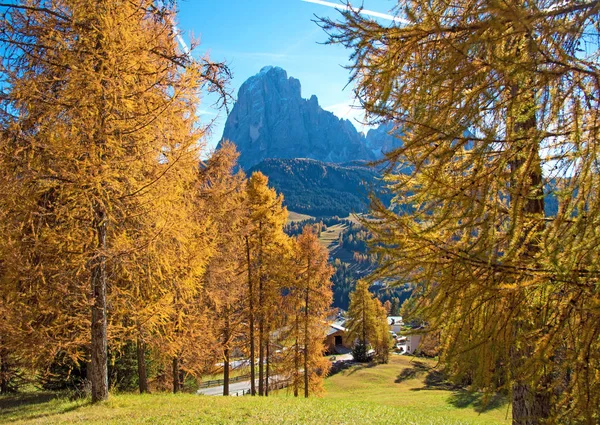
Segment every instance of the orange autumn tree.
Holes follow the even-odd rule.
[[[244,233],[247,224],[245,219],[246,205],[246,180],[243,171],[233,173],[238,155],[233,144],[225,142],[212,156],[201,173],[201,185],[199,191],[200,207],[209,222],[209,232],[214,250],[209,261],[204,279],[203,302],[208,326],[202,331],[211,333],[213,340],[213,355],[216,362],[223,362],[223,395],[229,395],[230,356],[234,348],[240,348],[245,328],[246,310],[245,306],[246,296],[246,257]]]
[[[249,333],[252,393],[255,394],[254,381],[255,368],[254,361],[256,354],[256,342],[258,343],[259,395],[265,395],[265,380],[265,361],[268,357],[269,342],[269,336],[273,323],[272,319],[273,307],[276,303],[278,282],[272,266],[280,261],[288,238],[283,231],[283,227],[287,219],[287,209],[282,206],[283,197],[277,194],[274,189],[268,187],[268,178],[259,172],[254,172],[247,182],[246,189],[247,202],[246,219],[247,225],[245,235],[247,276],[248,288],[248,321]]]
[[[353,349],[353,355],[357,361],[365,361],[369,360],[369,345],[374,351],[374,359],[380,362],[387,363],[391,343],[390,338],[386,311],[380,301],[369,290],[369,283],[365,280],[361,280],[357,282],[355,290],[350,295],[350,302],[347,314],[347,325],[349,338],[357,340]]]
[[[299,372],[297,357],[299,353],[298,340],[301,340],[304,397],[308,397],[310,393],[320,393],[322,389],[322,382],[329,369],[329,360],[322,356],[325,351],[324,343],[325,331],[327,327],[326,321],[332,301],[331,278],[334,269],[328,263],[329,254],[326,248],[321,245],[317,236],[310,226],[305,226],[301,235],[297,238],[295,246],[296,274],[296,300],[292,301],[296,307],[294,322],[295,335],[294,366],[296,376]],[[298,380],[295,376],[294,383],[294,395],[297,395]]]
[[[188,220],[177,211],[186,202],[178,196],[197,175],[198,141],[203,131],[194,123],[198,91],[204,84],[221,87],[224,68],[217,64],[193,62],[178,50],[172,26],[173,9],[166,7],[157,8],[152,1],[32,0],[3,5],[1,78],[4,85],[1,110],[0,161],[1,210],[9,217],[1,224],[4,237],[2,244],[4,273],[1,278],[2,292],[11,298],[10,308],[20,313],[12,325],[22,337],[11,346],[19,355],[43,365],[61,351],[79,361],[89,355],[93,401],[107,399],[107,347],[108,297],[117,307],[120,290],[132,290],[129,277],[124,266],[131,257],[160,238],[164,258],[178,258],[183,252],[188,263],[182,266],[146,261],[154,276],[176,277],[172,288],[192,297],[201,264],[195,262],[189,225],[173,220]]]

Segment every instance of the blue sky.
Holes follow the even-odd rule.
[[[307,98],[314,94],[318,97],[321,106],[344,118],[352,119],[361,117],[360,111],[351,108],[353,97],[351,86],[345,87],[350,73],[341,66],[348,64],[349,51],[340,46],[321,45],[328,37],[312,20],[317,16],[339,17],[340,13],[336,9],[319,4],[295,0],[180,0],[177,2],[179,27],[185,39],[199,38],[201,43],[194,55],[209,53],[211,59],[228,63],[233,73],[232,88],[235,95],[243,82],[266,65],[281,66],[289,75],[299,79],[302,85],[302,96]],[[211,108],[212,100],[205,98],[200,108],[202,121],[216,119],[209,145],[214,146],[221,137],[227,113]],[[351,5],[359,7],[362,3],[365,9],[380,12],[388,12],[397,3],[392,0],[354,0]],[[328,0],[337,4],[339,0]],[[385,19],[381,23],[390,24]],[[360,129],[360,125],[355,122],[355,126]]]

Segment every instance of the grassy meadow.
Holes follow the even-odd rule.
[[[295,399],[285,390],[267,398],[251,397],[213,397],[190,394],[112,394],[107,402],[91,406],[88,400],[71,400],[47,393],[34,393],[0,397],[0,423],[29,424],[70,424],[74,423],[105,424],[257,424],[416,424],[509,424],[510,412],[504,398],[494,396],[485,407],[481,396],[450,389],[431,368],[434,362],[407,357],[391,356],[389,365],[355,366],[326,379],[326,392],[321,398]]]

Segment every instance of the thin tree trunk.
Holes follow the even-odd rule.
[[[262,228],[262,222],[259,222],[259,261],[258,265],[259,279],[259,313],[259,387],[258,391],[260,396],[264,395],[264,323],[264,298],[263,289],[264,291],[263,282],[263,270],[262,257],[263,253]]]
[[[295,319],[295,342],[294,365],[294,397],[298,397],[299,393],[299,386],[300,380],[299,371],[300,361],[299,342],[300,344],[299,337],[299,315],[297,311]]]
[[[92,301],[91,313],[92,317],[91,326],[91,382],[92,402],[94,403],[108,399],[107,341],[106,293],[107,282],[106,261],[105,253],[107,233],[105,211],[100,205],[96,205],[95,210],[94,227],[97,239],[97,252],[91,262],[91,281]]]
[[[139,389],[140,393],[149,393],[145,357],[146,345],[142,338],[138,336],[137,343],[137,357],[138,375]]]
[[[230,330],[229,311],[229,307],[227,307],[225,311],[226,316],[225,319],[225,323],[223,339],[224,351],[224,362],[223,379],[224,383],[223,388],[223,396],[229,396],[229,363],[230,359],[229,348]]]
[[[245,236],[247,258],[248,276],[248,288],[249,310],[249,327],[250,349],[250,368],[251,390],[251,394],[252,396],[256,395],[255,374],[255,347],[254,324],[254,315],[253,292],[253,288],[251,274],[251,268],[250,249],[248,236]]]
[[[223,379],[224,383],[223,390],[223,396],[228,396],[229,394],[229,385],[230,375],[229,366],[230,359],[229,348],[225,348],[224,351],[224,366]]]
[[[364,347],[365,351],[365,355],[366,355],[366,351],[367,337],[366,333],[367,328],[366,323],[366,300],[363,296],[362,303],[362,343]]]
[[[179,359],[176,355],[172,360],[172,365],[173,387],[173,393],[177,393],[181,390],[180,379],[180,372]]]
[[[309,301],[310,279],[310,257],[308,258],[307,273],[307,279],[305,293],[305,306],[304,329],[304,335],[305,339],[304,350],[304,392],[305,398],[309,398],[309,378],[308,357],[310,348],[309,345],[309,331],[308,327],[309,321]]]
[[[268,396],[269,392],[269,365],[270,367],[269,360],[270,351],[269,342],[270,344],[269,337],[269,332],[267,331],[265,347],[266,349],[265,364],[266,362],[265,379],[265,396]]]
[[[86,370],[85,370],[87,382],[91,384],[91,346],[92,345],[88,344],[85,347],[85,358],[84,362]]]
[[[262,318],[259,316],[259,385],[258,392],[260,396],[264,395],[264,343],[263,339],[264,335],[263,336],[264,331]],[[260,295],[260,289],[259,292]]]
[[[9,367],[7,357],[7,353],[5,349],[0,348],[0,394],[6,394],[10,391],[9,384]],[[1,340],[0,343],[1,345]]]

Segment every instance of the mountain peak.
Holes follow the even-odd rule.
[[[267,65],[260,69],[259,74],[266,74],[270,72],[279,73],[284,73],[287,79],[287,72],[281,68],[277,66]]]
[[[265,66],[255,75],[246,80],[239,89],[238,94],[238,103],[242,97],[249,96],[259,95],[264,92],[275,91],[282,97],[288,96],[297,99],[301,99],[301,86],[299,80],[292,77],[288,77],[287,72],[283,69],[279,67],[269,66]]]
[[[364,138],[349,121],[341,120],[333,114],[320,108],[315,94],[308,99],[302,98],[300,81],[287,75],[286,71],[280,67],[266,66],[243,83],[239,89],[237,101],[227,119],[222,140],[229,140],[236,144],[240,154],[239,163],[246,170],[266,158],[310,158],[330,162],[346,162],[354,160],[374,160],[372,152],[367,149]]]

